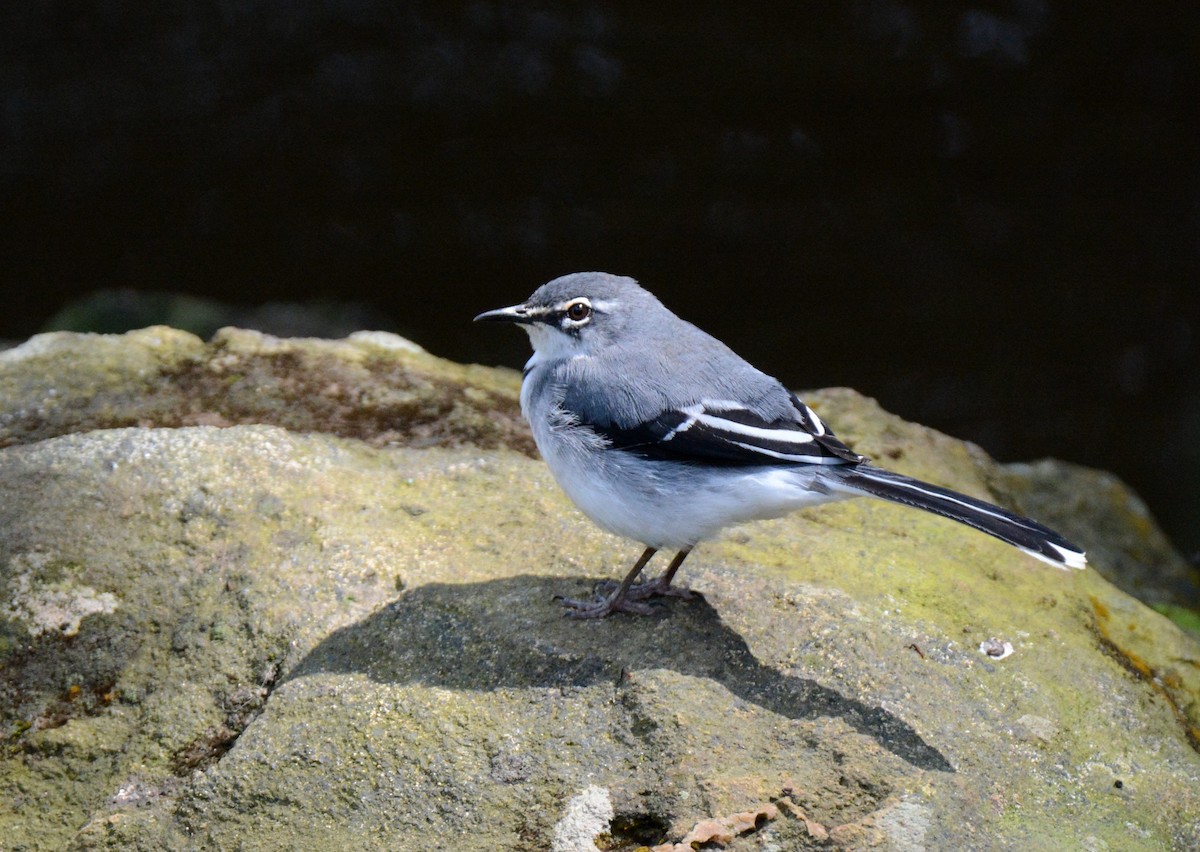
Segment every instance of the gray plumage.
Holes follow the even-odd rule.
[[[678,408],[708,398],[739,400],[770,421],[787,415],[791,409],[788,390],[776,379],[754,368],[720,341],[669,311],[657,298],[628,278],[595,273],[579,273],[556,279],[535,292],[528,303],[550,306],[587,293],[592,301],[618,301],[622,307],[597,322],[587,358],[563,360],[552,367],[552,377],[564,386],[563,406],[590,423],[629,427],[648,420],[667,409]]]
[[[687,594],[670,586],[674,573],[693,546],[726,526],[759,518],[776,517],[801,507],[857,496],[873,496],[931,511],[980,529],[1058,567],[1084,567],[1084,553],[1050,529],[991,504],[875,467],[838,440],[818,416],[774,378],[758,370],[718,340],[674,314],[632,279],[595,272],[563,276],[542,286],[522,304],[481,314],[475,319],[518,323],[528,332],[535,351],[526,366],[520,401],[536,442],[558,483],[589,518],[610,531],[643,542],[647,549],[616,591],[601,601],[565,601],[578,617],[603,617],[617,610],[648,612],[644,599],[661,594]],[[659,581],[634,586],[634,580],[657,549],[668,547],[679,552]]]

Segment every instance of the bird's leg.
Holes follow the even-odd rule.
[[[567,599],[560,599],[563,606],[568,608],[565,616],[584,619],[602,618],[619,611],[648,615],[653,613],[652,608],[647,604],[631,599],[627,593],[640,573],[656,552],[655,548],[647,547],[641,556],[614,592],[607,597],[597,601],[587,601]],[[683,560],[678,558],[671,564],[677,567],[676,563]]]
[[[685,559],[690,554],[692,547],[690,546],[679,551],[675,556],[662,576],[653,581],[637,584],[628,590],[628,597],[633,600],[643,600],[647,598],[661,596],[672,596],[687,600],[695,597],[694,593],[686,587],[672,587],[671,583],[674,576]]]

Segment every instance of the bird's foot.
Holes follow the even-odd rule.
[[[566,608],[565,617],[580,619],[595,619],[604,618],[616,612],[625,612],[641,615],[653,615],[655,610],[648,604],[631,598],[627,595],[613,593],[594,600],[583,600],[569,599],[559,596],[555,598]]]
[[[664,584],[659,580],[646,583],[639,584],[630,589],[629,594],[633,599],[638,600],[655,597],[673,597],[683,600],[695,600],[699,595],[687,587]]]
[[[660,578],[655,580],[633,585],[626,591],[626,598],[635,601],[641,601],[659,597],[674,597],[683,600],[695,600],[699,595],[688,587],[674,586]],[[604,593],[609,593],[618,587],[618,583],[607,581],[600,586],[600,590]]]
[[[606,582],[597,585],[598,598],[591,600],[567,599],[557,595],[555,599],[567,608],[566,617],[582,619],[593,619],[604,618],[616,612],[624,612],[640,615],[652,615],[657,610],[645,601],[658,597],[674,597],[684,600],[693,600],[699,595],[686,587],[674,587],[660,579],[630,586],[621,594],[620,583]]]

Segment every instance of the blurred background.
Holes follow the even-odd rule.
[[[900,414],[974,441],[1004,461],[1050,456],[1113,470],[1139,490],[1187,556],[1200,562],[1200,3],[1048,0],[722,4],[411,2],[393,0],[165,0],[152,4],[48,2],[4,4],[0,19],[0,336],[12,342],[49,327],[115,331],[165,321],[206,335],[226,323],[286,334],[340,336],[360,327],[392,329],[451,359],[520,366],[528,354],[524,336],[470,325],[478,311],[520,301],[539,283],[566,272],[596,269],[635,276],[667,303],[794,388],[849,384]]]

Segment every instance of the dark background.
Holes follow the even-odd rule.
[[[519,301],[540,282],[566,272],[596,268],[635,276],[671,306],[795,388],[849,384],[903,415],[977,442],[1005,461],[1049,455],[1113,470],[1139,489],[1186,553],[1200,553],[1200,296],[1200,3],[1040,0],[971,3],[878,1],[729,4],[383,2],[379,0],[174,0],[140,5],[111,2],[8,3],[0,13],[0,336],[18,340],[44,327],[64,304],[101,288],[183,292],[241,305],[316,300],[315,313],[398,331],[447,358],[520,366],[528,352],[523,336],[470,326],[475,312]]]

